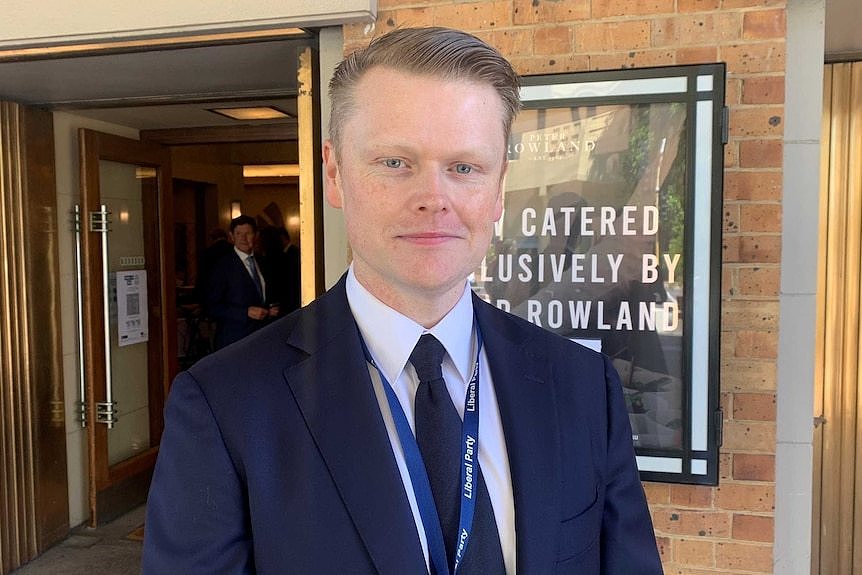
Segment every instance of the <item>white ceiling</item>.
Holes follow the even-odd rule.
[[[314,42],[312,38],[295,38],[261,42],[215,46],[26,61],[0,62],[0,99],[72,111],[77,114],[139,129],[237,125],[236,121],[207,111],[215,106],[273,105],[295,115],[296,105],[298,55],[303,48]]]
[[[236,122],[207,111],[216,101],[232,105],[275,105],[291,113],[295,113],[296,71],[299,50],[315,40],[309,37],[205,47],[155,50],[146,52],[26,61],[0,61],[0,99],[45,106],[139,129],[236,125]],[[862,0],[826,0],[826,55],[862,56]]]

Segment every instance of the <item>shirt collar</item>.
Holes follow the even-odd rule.
[[[348,302],[363,338],[373,358],[388,381],[394,384],[405,367],[420,336],[425,333],[432,333],[444,346],[452,363],[465,383],[471,375],[475,356],[473,308],[470,286],[466,281],[464,291],[455,306],[433,327],[429,330],[380,301],[359,283],[351,266],[347,274],[346,287]]]
[[[247,259],[253,255],[253,253],[249,254],[242,251],[234,245],[234,250],[241,260],[241,261],[245,262]]]

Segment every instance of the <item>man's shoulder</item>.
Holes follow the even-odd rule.
[[[235,365],[244,365],[246,369],[255,371],[276,368],[280,371],[305,357],[321,345],[318,341],[327,340],[332,336],[339,325],[348,325],[352,317],[344,314],[351,314],[342,290],[337,286],[306,306],[296,310],[211,355],[204,358],[194,366],[193,371],[216,375]]]

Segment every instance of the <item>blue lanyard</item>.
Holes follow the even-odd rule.
[[[403,409],[392,387],[374,360],[360,334],[360,338],[366,359],[379,373],[404,455],[426,537],[431,562],[437,575],[449,575],[449,570],[441,526],[426,470],[415,438]],[[478,345],[477,355],[472,375],[467,387],[462,427],[461,472],[461,499],[458,538],[453,573],[457,573],[459,565],[466,551],[470,536],[475,508],[476,478],[479,449],[479,359],[483,342],[481,333],[476,325]]]

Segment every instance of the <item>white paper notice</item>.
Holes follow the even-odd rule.
[[[118,346],[125,346],[148,341],[148,318],[146,280],[146,270],[130,270],[117,272],[116,273],[118,324]]]

